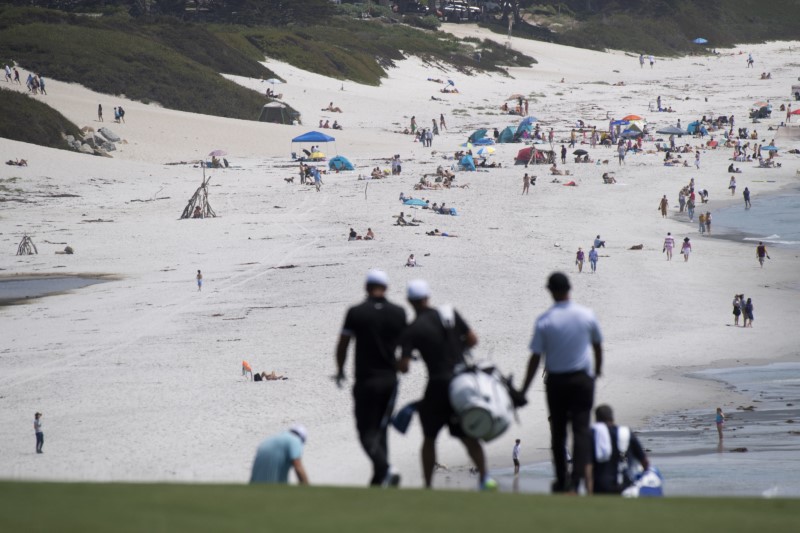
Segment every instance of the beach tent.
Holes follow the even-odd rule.
[[[708,133],[705,127],[698,121],[694,121],[687,126],[687,130],[689,134],[699,134],[703,136],[707,135]]]
[[[335,145],[335,138],[320,132],[314,131],[310,131],[292,139],[292,144],[297,143],[313,143],[313,144],[334,142],[334,150],[338,152]],[[294,155],[294,149],[292,145],[293,150],[293,157]]]
[[[533,123],[538,120],[534,117],[530,116],[523,119],[518,126],[514,135],[518,137],[525,131],[531,133],[533,129]]]
[[[293,143],[324,143],[331,142],[335,141],[335,138],[319,132],[315,131],[311,131],[304,134],[294,138],[292,140]]]
[[[660,129],[656,131],[657,134],[668,135],[676,135],[680,136],[688,134],[688,132],[682,129],[675,126],[667,126],[667,127]]]
[[[340,155],[334,156],[336,157],[331,158],[328,165],[330,170],[342,171],[345,170],[354,170],[354,167],[350,161],[345,157]]]
[[[501,132],[498,138],[498,143],[509,143],[516,142],[515,135],[516,128],[512,126],[508,126]]]
[[[283,124],[292,124],[294,120],[299,119],[299,113],[290,110],[290,109],[287,105],[277,101],[273,101],[263,106],[260,114],[258,120],[264,122]]]
[[[475,131],[469,136],[468,141],[468,142],[472,143],[476,143],[479,139],[485,138],[488,129],[482,128]]]
[[[634,138],[643,135],[642,129],[635,124],[631,124],[630,126],[621,133],[621,137],[626,138]]]
[[[627,120],[616,120],[612,122],[611,121],[611,126],[619,126],[628,125],[630,122]]]
[[[530,161],[534,164],[551,164],[555,162],[555,152],[548,150],[543,150],[532,147],[527,147],[520,150],[519,151],[515,159],[515,164],[525,164]],[[531,151],[535,149],[535,159],[531,161]]]
[[[463,170],[470,171],[475,171],[476,168],[473,157],[470,155],[466,155],[461,158],[460,164]]]

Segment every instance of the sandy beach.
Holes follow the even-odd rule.
[[[798,246],[770,247],[771,261],[759,269],[754,244],[704,236],[677,209],[678,191],[691,180],[711,193],[707,211],[743,204],[740,191],[749,186],[753,202],[798,186],[800,158],[785,151],[800,146],[799,136],[767,131],[785,120],[780,110],[797,78],[798,41],[743,46],[714,57],[656,58],[655,68],[640,68],[636,56],[619,52],[600,53],[512,38],[511,47],[540,61],[531,68],[509,68],[509,76],[458,73],[412,58],[399,62],[379,88],[327,78],[267,59],[267,66],[287,81],[275,91],[302,114],[304,125],[286,126],[189,114],[98,93],[48,78],[48,96],[37,96],[81,127],[108,127],[125,140],[111,158],[95,157],[0,139],[3,160],[25,158],[29,166],[0,168],[0,275],[109,274],[114,280],[0,310],[0,422],[6,430],[0,442],[0,477],[13,479],[246,482],[257,442],[297,421],[310,428],[304,459],[312,484],[366,485],[371,469],[356,439],[350,392],[333,385],[335,345],[347,307],[363,299],[364,276],[370,267],[384,268],[390,276],[389,298],[404,305],[405,281],[422,276],[431,283],[433,304],[453,303],[480,338],[475,355],[523,378],[534,319],[551,305],[544,283],[551,270],[563,270],[571,276],[574,300],[596,310],[605,338],[606,362],[595,401],[613,404],[619,419],[637,428],[660,413],[730,406],[740,398],[723,384],[684,377],[688,371],[797,358]],[[780,169],[758,169],[754,163],[739,163],[737,196],[729,197],[727,168],[733,149],[703,150],[701,167],[665,167],[652,142],[618,166],[615,149],[577,146],[608,165],[566,163],[571,175],[554,184],[546,166],[513,166],[520,144],[499,144],[492,158],[503,168],[457,173],[457,182],[470,188],[413,191],[422,175],[453,164],[452,155],[476,128],[516,125],[521,117],[501,114],[500,105],[515,92],[530,97],[530,113],[565,142],[578,118],[605,131],[609,118],[638,113],[655,129],[707,115],[735,115],[737,127],[758,127],[759,142],[778,138]],[[290,139],[316,127],[320,119],[338,120],[344,128],[323,152],[348,156],[357,170],[324,176],[322,191],[283,180],[298,174]],[[549,437],[542,383],[535,383],[518,425],[486,447],[492,468],[508,468],[514,438],[523,439],[525,463],[546,460]],[[178,220],[202,178],[202,169],[192,164],[216,148],[227,150],[231,168],[211,170],[210,200],[218,218]],[[421,487],[419,423],[415,421],[407,435],[390,434],[390,455],[406,486]],[[438,486],[472,487],[462,446],[442,433],[438,442],[439,460],[453,472],[436,477]],[[423,128],[443,112],[448,126],[427,149],[401,133],[413,115]],[[605,240],[596,274],[577,272],[573,259],[579,246],[588,251],[598,233]],[[743,293],[755,303],[754,328],[734,328],[730,303],[735,293]],[[457,208],[458,217],[408,209],[397,200],[401,192]],[[666,233],[693,241],[691,260],[666,261],[661,246]],[[419,362],[401,382],[399,405],[418,397],[425,386],[425,369]],[[244,358],[257,370],[287,374],[286,382],[247,383],[239,372]],[[387,169],[392,154],[401,155],[403,174],[379,180],[358,180],[377,166]],[[96,122],[96,106],[124,105],[126,124]],[[44,412],[45,455],[34,454],[33,412]],[[747,117],[751,104],[769,99],[776,111],[754,126]],[[473,27],[446,24],[444,30],[500,41],[504,38]],[[32,236],[39,255],[13,256],[24,233]],[[429,78],[453,79],[460,93],[444,95]],[[392,225],[401,210],[423,221],[417,228]],[[362,234],[371,227],[376,240],[347,242],[350,227]],[[523,172],[539,176],[529,196],[521,196]],[[662,218],[656,206],[664,193],[670,200],[669,217]],[[264,91],[261,80],[232,78],[243,85]],[[657,96],[676,113],[652,112]],[[459,238],[426,237],[432,229],[455,233]],[[604,186],[601,174],[613,170],[618,183]],[[403,267],[411,252],[418,257],[418,268]],[[744,68],[748,51],[756,58],[755,69]],[[203,291],[196,290],[195,272],[204,274]],[[332,101],[343,113],[319,111]],[[56,255],[68,243],[75,255]],[[683,138],[694,147],[706,140]]]

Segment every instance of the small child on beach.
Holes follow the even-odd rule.
[[[723,440],[723,428],[725,420],[725,416],[721,408],[719,406],[716,410],[716,425],[718,433],[719,441]]]
[[[202,291],[203,277],[200,269],[197,272],[196,279],[197,283],[198,291]]]

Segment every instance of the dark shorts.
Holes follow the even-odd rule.
[[[513,463],[515,466],[519,466],[520,464],[518,459],[513,459]]]
[[[355,415],[357,428],[360,433],[385,429],[394,408],[397,381],[395,376],[383,378],[375,378],[357,381],[353,389]]]
[[[451,405],[449,397],[449,389],[450,379],[434,379],[429,381],[424,397],[419,407],[419,412],[423,430],[423,435],[428,438],[435,439],[441,429],[447,424],[452,436],[462,437],[463,433]]]

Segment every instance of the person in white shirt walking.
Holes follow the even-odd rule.
[[[520,448],[521,439],[516,439],[516,442],[513,448],[512,453],[512,458],[514,466],[514,472],[515,476],[519,474],[520,466],[519,460]]]

